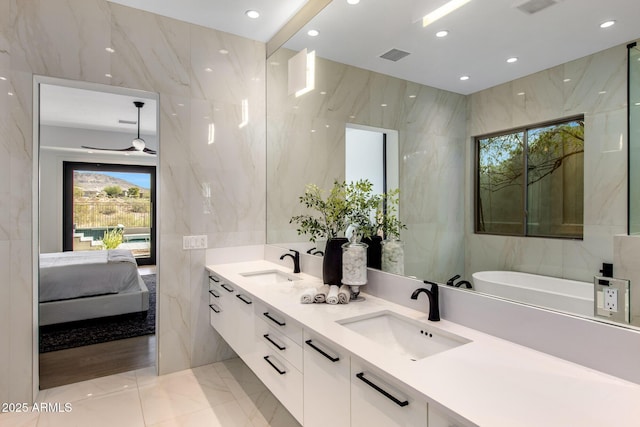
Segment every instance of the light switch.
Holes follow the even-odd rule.
[[[202,249],[206,249],[208,246],[207,239],[207,235],[197,235],[195,236],[183,236],[183,249],[185,250]]]

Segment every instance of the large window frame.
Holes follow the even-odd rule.
[[[584,172],[582,176],[582,217],[580,222],[567,225],[565,230],[577,230],[569,233],[538,233],[530,231],[529,222],[529,183],[529,168],[529,145],[528,134],[533,131],[550,127],[564,125],[576,122],[581,122],[584,131],[584,115],[579,115],[501,131],[474,137],[475,160],[474,167],[474,233],[476,234],[524,237],[553,238],[575,240],[582,240],[584,235]],[[505,232],[487,231],[483,228],[481,198],[481,141],[496,137],[522,134],[522,184],[522,203],[521,208],[522,229],[517,232]],[[583,159],[581,167],[585,164]],[[584,152],[584,141],[582,153]],[[563,202],[565,196],[563,193]]]
[[[73,191],[74,171],[79,170],[85,171],[106,172],[121,172],[144,173],[150,175],[150,214],[151,218],[150,231],[150,255],[147,257],[137,257],[135,262],[139,265],[155,265],[157,249],[156,244],[156,231],[157,227],[156,218],[156,166],[85,162],[64,161],[63,164],[63,251],[73,251],[73,235],[74,231],[73,218]]]

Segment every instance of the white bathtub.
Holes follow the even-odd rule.
[[[526,273],[506,271],[483,271],[474,273],[472,277],[473,284],[476,291],[524,303],[581,315],[594,316],[594,285],[590,283]]]

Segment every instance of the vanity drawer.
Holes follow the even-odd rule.
[[[298,345],[302,347],[303,337],[303,331],[302,327],[299,323],[295,322],[287,316],[270,306],[260,301],[256,301],[255,308],[255,312],[256,318],[262,319],[269,325],[279,332],[285,335]]]
[[[303,371],[303,354],[302,347],[280,331],[276,330],[274,326],[267,324],[265,320],[258,318],[255,323],[256,327],[256,339],[264,343],[280,356],[285,358],[289,362],[296,368],[301,371]]]
[[[295,417],[298,422],[303,423],[303,374],[289,362],[270,347],[263,340],[256,343],[256,350],[252,355],[252,368],[257,376],[290,413]]]

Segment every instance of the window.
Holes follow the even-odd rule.
[[[584,152],[584,118],[580,117],[476,138],[476,186],[475,233],[581,239],[583,231],[584,181],[583,156]]]

